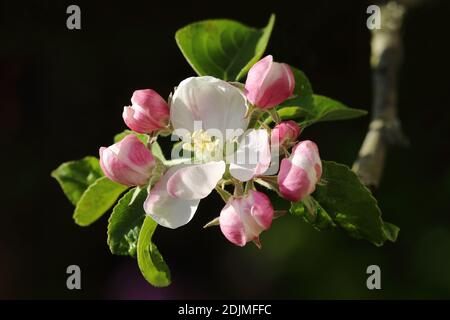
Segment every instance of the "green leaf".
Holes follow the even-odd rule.
[[[156,246],[151,240],[153,234],[158,224],[152,219],[153,218],[146,216],[139,235],[137,252],[138,264],[141,271],[145,279],[151,284],[157,287],[163,287],[168,286],[171,282],[170,271],[159,251]]]
[[[275,20],[275,15],[272,14],[266,27],[262,29],[257,29],[246,26],[238,22],[224,19],[214,20],[206,20],[190,24],[177,31],[175,37],[178,45],[184,56],[189,63],[199,76],[203,76],[207,75],[212,76],[228,81],[238,80],[246,74],[253,64],[257,62],[263,54],[267,46],[273,27]]]
[[[278,115],[282,120],[297,119],[303,128],[308,126],[317,122],[349,119],[359,117],[367,114],[367,112],[363,110],[350,108],[340,102],[324,96],[313,94],[313,90],[310,81],[302,71],[291,66],[294,76],[296,84],[293,96],[281,104],[277,109]],[[270,117],[264,121],[269,122],[271,121]]]
[[[141,143],[147,144],[148,138],[149,138],[148,135],[144,134],[140,134],[130,130],[124,130],[123,132],[119,133],[114,136],[114,143],[116,143],[120,141],[128,135],[130,134],[134,134],[137,137],[143,142]]]
[[[352,236],[359,239],[362,238],[366,239],[378,246],[382,245],[387,240],[394,241],[399,229],[391,224],[385,224],[381,218],[381,213],[376,200],[371,193],[361,182],[355,173],[350,170],[347,166],[333,162],[326,161],[322,161],[323,173],[321,178],[325,181],[325,185],[317,185],[316,190],[313,194],[314,197],[321,206],[332,218],[337,224],[348,232]]]
[[[294,75],[295,81],[295,86],[293,96],[293,97],[289,99],[297,99],[297,101],[301,101],[302,104],[309,103],[311,103],[313,98],[313,90],[311,84],[309,80],[303,72],[303,71],[291,66],[292,67],[290,67]]]
[[[315,229],[320,230],[324,230],[336,226],[329,214],[325,210],[311,195],[309,198],[310,205],[310,209],[302,202],[292,202],[290,212],[292,215],[301,217],[307,222],[312,225]]]
[[[154,156],[158,158],[164,163],[166,160],[166,159],[160,146],[157,141],[154,141],[151,146],[151,151]]]
[[[395,242],[398,236],[398,234],[400,230],[398,227],[390,223],[386,222],[384,222],[383,229],[384,232],[386,237],[389,241]]]
[[[367,111],[359,109],[350,108],[340,102],[330,98],[324,96],[318,95],[314,95],[313,99],[315,108],[314,109],[314,113],[316,114],[315,119],[313,119],[314,122],[319,121],[329,121],[350,119],[366,115]]]
[[[136,257],[137,244],[141,227],[145,217],[145,213],[143,207],[143,203],[147,196],[147,188],[142,188],[140,189],[134,188],[130,190],[121,198],[113,209],[112,213],[108,221],[108,238],[107,242],[112,253],[119,255],[129,255],[133,257]],[[139,192],[138,193],[134,200],[135,192]]]
[[[92,156],[88,156],[82,159],[68,162],[62,164],[56,169],[50,175],[57,180],[67,198],[71,201],[73,205],[76,205],[84,192],[94,181],[103,176],[103,173],[100,167],[98,159]]]
[[[77,203],[73,217],[76,223],[81,226],[88,226],[102,216],[106,211],[112,207],[118,198],[128,187],[117,183],[110,180],[106,177],[101,177],[91,184],[83,194]]]
[[[284,102],[277,110],[279,115],[282,120],[295,119],[300,119],[300,124],[304,127],[308,126],[317,122],[343,120],[359,117],[367,114],[368,113],[364,110],[349,108],[340,102],[324,96],[314,94],[312,100],[307,99],[300,97],[295,97]]]

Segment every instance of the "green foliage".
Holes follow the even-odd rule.
[[[113,206],[114,208],[108,222],[108,245],[113,254],[137,257],[139,268],[147,281],[157,287],[169,286],[171,279],[169,269],[152,239],[157,224],[152,218],[145,215],[143,204],[148,194],[147,188],[133,188],[127,192],[118,200],[129,187],[113,182],[104,176],[96,157],[86,157],[80,160],[67,162],[59,166],[51,175],[57,180],[68,199],[75,205],[74,220],[79,226],[88,226],[99,218]],[[291,203],[280,197],[273,186],[264,183],[275,210],[289,210],[292,215],[301,217],[318,230],[336,227],[344,229],[353,237],[366,239],[379,246],[387,240],[395,241],[400,229],[392,224],[383,222],[377,202],[368,190],[348,167],[333,162],[323,161],[323,183],[318,184],[315,192],[301,202]],[[275,21],[273,14],[265,28],[259,29],[252,28],[235,21],[221,19],[196,22],[178,30],[175,36],[178,45],[187,61],[200,76],[213,76],[228,81],[236,81],[245,76],[251,66],[261,58],[267,46]],[[314,94],[310,81],[301,70],[291,67],[296,81],[293,96],[276,108],[278,115],[282,120],[295,119],[304,128],[317,122],[350,119],[365,115],[366,111],[347,107],[342,103],[327,97]],[[153,155],[160,159],[162,163],[168,166],[182,163],[185,159],[166,160],[158,142],[152,142],[151,149]],[[127,135],[134,133],[146,146],[149,140],[148,135],[126,130],[113,137],[116,144]],[[270,116],[265,115],[260,120],[271,121]],[[157,179],[160,175],[154,175],[153,179]],[[168,134],[168,130],[161,134]],[[274,118],[277,114],[271,113]]]
[[[386,222],[384,222],[383,227],[383,231],[385,235],[387,240],[394,242],[395,242],[398,236],[399,231],[400,231],[399,227],[398,227],[393,224]]]
[[[114,208],[108,222],[108,239],[107,241],[112,254],[136,256],[137,244],[140,230],[145,217],[145,213],[143,207],[143,203],[147,196],[147,192],[146,188],[133,188],[126,193],[118,202]]]
[[[128,135],[133,134],[137,137],[142,141],[142,143],[146,144],[148,140],[148,135],[144,134],[140,134],[133,131],[127,129],[122,132],[115,135],[114,138],[114,143],[116,143],[120,141]]]
[[[358,109],[350,108],[338,101],[321,95],[314,94],[310,81],[302,71],[294,67],[290,67],[294,75],[296,84],[294,89],[293,96],[278,106],[277,111],[281,120],[288,120],[293,119],[299,122],[303,128],[318,122],[350,119],[366,115],[366,111]],[[264,120],[268,122],[272,121],[270,117]]]
[[[106,211],[112,207],[119,197],[128,187],[117,183],[110,180],[106,177],[102,177],[98,179],[88,187],[79,200],[76,206],[73,218],[78,225],[83,226],[87,226],[94,222],[103,215]]]
[[[303,72],[303,71],[291,66],[292,67],[290,67],[294,75],[295,81],[295,86],[294,90],[293,95],[290,99],[291,100],[296,99],[299,103],[301,102],[302,104],[309,103],[312,101],[313,95],[313,91],[312,86],[309,80]]]
[[[203,76],[207,75],[229,81],[238,80],[246,74],[253,64],[257,62],[262,56],[268,43],[275,21],[275,15],[272,15],[266,27],[262,29],[257,29],[246,26],[238,22],[224,19],[214,20],[206,20],[190,24],[177,31],[175,37],[177,43],[184,56],[198,75]]]
[[[301,97],[289,99],[281,105],[277,111],[282,120],[295,119],[300,119],[300,123],[303,128],[318,122],[350,119],[359,117],[367,114],[367,111],[347,107],[342,103],[333,99],[320,95],[314,94],[311,99],[305,99]]]
[[[103,173],[100,167],[98,159],[92,156],[88,156],[80,160],[70,161],[62,164],[50,174],[51,176],[57,180],[61,187],[64,193],[74,206],[76,205],[84,192],[89,186],[99,178],[103,176]]]
[[[308,200],[310,203],[308,207],[302,202],[292,202],[290,210],[291,214],[301,217],[307,222],[312,225],[315,229],[320,230],[324,230],[336,226],[329,214],[323,208],[311,195]]]
[[[382,245],[386,240],[395,241],[399,230],[396,226],[384,223],[381,217],[381,213],[376,200],[371,193],[361,182],[355,173],[346,166],[338,163],[327,161],[322,161],[323,169],[322,179],[325,181],[325,185],[318,185],[313,195],[322,208],[327,211],[334,221],[338,225],[344,229],[352,236],[359,239],[362,238],[366,239],[378,246]]]
[[[164,163],[166,160],[162,150],[157,141],[153,142],[151,146],[151,150],[152,154]]]
[[[327,161],[322,161],[323,171],[322,179],[325,183],[317,185],[316,190],[313,195],[300,202],[292,203],[290,211],[294,216],[299,216],[319,230],[322,230],[338,226],[345,230],[349,235],[358,239],[364,238],[380,247],[387,240],[395,242],[400,229],[391,223],[383,222],[381,217],[381,213],[376,200],[371,193],[361,182],[355,173],[346,166],[338,163]]]
[[[157,226],[157,224],[152,218],[147,216],[144,221],[139,236],[137,252],[138,265],[143,275],[148,282],[157,287],[164,287],[169,285],[171,281],[170,271],[159,251],[156,246],[151,240],[153,234]]]

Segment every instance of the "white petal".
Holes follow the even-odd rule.
[[[247,126],[247,119],[244,119],[248,106],[244,94],[236,87],[222,80],[208,76],[202,77],[194,77],[188,78],[181,82],[175,91],[171,101],[170,114],[171,121],[174,129],[184,129],[191,132],[201,129],[205,130],[212,129],[219,130],[224,136],[227,129],[240,129],[245,130]],[[201,128],[194,127],[194,121],[201,121]]]
[[[174,197],[180,198],[188,200],[200,199],[204,198],[210,194],[224,174],[226,166],[224,161],[219,161],[215,162],[211,162],[204,164],[191,165],[185,166],[177,170],[177,172],[170,177],[167,184],[167,192]]]
[[[269,168],[271,156],[270,154],[269,139],[267,131],[264,129],[259,129],[257,130],[250,130],[244,135],[232,160],[230,166],[230,174],[237,179],[241,181],[247,181],[258,175],[262,175]]]
[[[144,204],[144,209],[147,215],[151,216],[159,225],[174,229],[187,224],[193,217],[200,201],[199,199],[195,200],[188,200],[172,197],[167,191],[167,181],[176,173],[179,168],[171,167],[155,186],[151,189],[147,198]]]

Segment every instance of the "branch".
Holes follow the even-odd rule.
[[[402,60],[403,49],[400,32],[406,7],[395,1],[391,1],[381,6],[381,29],[372,29],[371,50],[371,59],[373,88],[372,119],[368,131],[352,169],[358,174],[364,184],[375,189],[379,185],[385,162],[387,147],[394,144],[407,145],[408,141],[402,132],[397,113],[397,80],[398,70]]]

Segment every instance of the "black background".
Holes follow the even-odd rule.
[[[342,101],[350,106],[369,110],[371,105],[370,34],[366,27],[366,9],[370,1],[310,1],[233,2],[227,1],[124,1],[120,2],[42,1],[0,1],[0,69],[1,143],[0,298],[267,298],[450,298],[450,160],[449,61],[449,4],[445,1],[426,1],[411,10],[406,18],[404,32],[405,57],[400,76],[399,108],[404,130],[411,141],[410,148],[391,148],[382,184],[377,194],[385,219],[402,228],[397,243],[378,248],[364,241],[351,239],[341,231],[317,232],[294,216],[280,219],[262,237],[263,251],[249,245],[243,249],[229,244],[217,229],[203,230],[201,226],[219,213],[221,200],[215,194],[202,202],[191,224],[176,230],[158,228],[154,239],[172,271],[173,285],[164,289],[156,289],[146,284],[132,258],[112,256],[106,244],[106,216],[88,228],[76,226],[71,217],[73,208],[49,173],[62,162],[98,153],[98,147],[111,144],[113,135],[125,129],[120,113],[136,88],[153,88],[166,97],[175,85],[194,73],[181,54],[174,40],[175,30],[191,22],[208,18],[231,18],[256,27],[264,27],[271,12],[277,13],[277,21],[267,50],[275,59],[298,67],[308,75],[316,92]],[[363,140],[370,117],[355,120],[318,124],[301,135],[318,143],[322,158],[351,165]],[[382,291],[369,291],[366,287],[366,266],[379,264],[382,271]],[[82,291],[69,291],[66,287],[66,266],[78,264],[82,270]],[[68,30],[66,9],[72,3],[81,7],[82,30]]]

